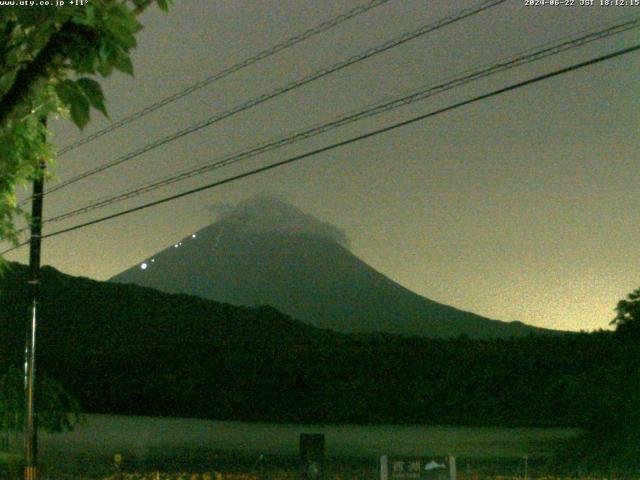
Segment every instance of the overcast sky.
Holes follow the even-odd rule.
[[[486,100],[389,133],[180,200],[44,241],[43,262],[70,274],[106,279],[213,221],[212,205],[241,202],[258,194],[273,193],[306,212],[346,232],[352,252],[403,286],[432,299],[499,320],[520,320],[536,326],[573,330],[607,328],[616,302],[640,284],[640,217],[637,194],[640,183],[640,112],[639,52]],[[583,30],[640,14],[640,7],[564,6],[529,7],[524,0],[514,0],[408,43],[141,156],[132,161],[45,197],[45,218],[87,202],[327,120]],[[134,58],[135,78],[119,74],[103,82],[111,119],[116,120],[312,26],[366,2],[295,0],[177,0],[169,15],[152,8],[140,18],[144,26]],[[201,90],[130,125],[74,151],[60,159],[57,172],[61,181],[173,132],[401,34],[479,2],[442,0],[393,0],[387,4]],[[640,37],[637,29],[473,84],[315,138],[87,215],[47,226],[48,232],[212,181],[415,116],[553,69],[633,45]],[[83,134],[65,120],[52,122],[56,143],[61,147],[110,123],[96,113]],[[7,258],[27,262],[26,247]]]

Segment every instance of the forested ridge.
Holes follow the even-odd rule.
[[[502,426],[574,426],[594,429],[623,424],[637,415],[640,348],[631,337],[607,331],[493,340],[412,338],[383,334],[346,335],[318,329],[286,316],[269,307],[249,308],[217,303],[185,295],[172,295],[133,285],[121,285],[68,276],[49,268],[44,268],[42,315],[38,332],[38,372],[56,379],[78,398],[86,412],[203,417],[221,419],[306,422],[407,423]],[[0,281],[0,369],[22,362],[25,323],[28,316],[27,268],[15,264]]]

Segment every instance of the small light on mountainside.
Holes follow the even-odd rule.
[[[192,238],[196,238],[196,234],[192,234]]]
[[[179,245],[178,244],[174,244],[174,248],[178,248]]]
[[[146,263],[142,263],[141,265],[141,269],[144,270],[146,270],[148,266],[148,264]]]

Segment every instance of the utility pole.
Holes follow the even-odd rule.
[[[30,270],[31,310],[30,320],[27,327],[27,333],[25,349],[25,422],[24,428],[25,452],[25,461],[24,480],[37,480],[37,425],[35,415],[35,356],[37,319],[39,314],[40,294],[40,268],[43,198],[43,193],[45,166],[44,160],[40,160],[36,177],[33,182],[31,227],[30,236],[30,255],[29,262]]]

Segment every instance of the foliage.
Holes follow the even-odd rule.
[[[70,431],[80,418],[80,406],[77,400],[73,397],[57,382],[45,376],[36,387],[37,391],[36,413],[39,427],[48,432],[57,432]],[[24,376],[22,370],[12,366],[0,378],[0,431],[21,431],[24,424]]]
[[[0,240],[17,241],[15,219],[24,213],[17,204],[15,193],[16,186],[25,184],[39,175],[39,164],[43,161],[50,165],[54,157],[54,149],[49,141],[45,121],[51,115],[69,116],[80,129],[84,128],[89,121],[91,107],[107,115],[104,96],[100,85],[93,77],[97,75],[109,76],[115,69],[128,74],[134,74],[130,54],[136,43],[135,35],[142,27],[135,17],[154,0],[93,0],[82,7],[67,4],[57,8],[17,5],[0,7]],[[166,10],[170,0],[155,0],[161,9]]]
[[[640,338],[640,287],[629,294],[626,299],[620,300],[617,305],[616,310],[617,314],[611,323],[612,324],[617,326],[617,332],[637,338]]]
[[[24,466],[23,456],[19,454],[4,452],[0,452],[0,478],[11,480],[15,479],[20,480],[22,477]]]

